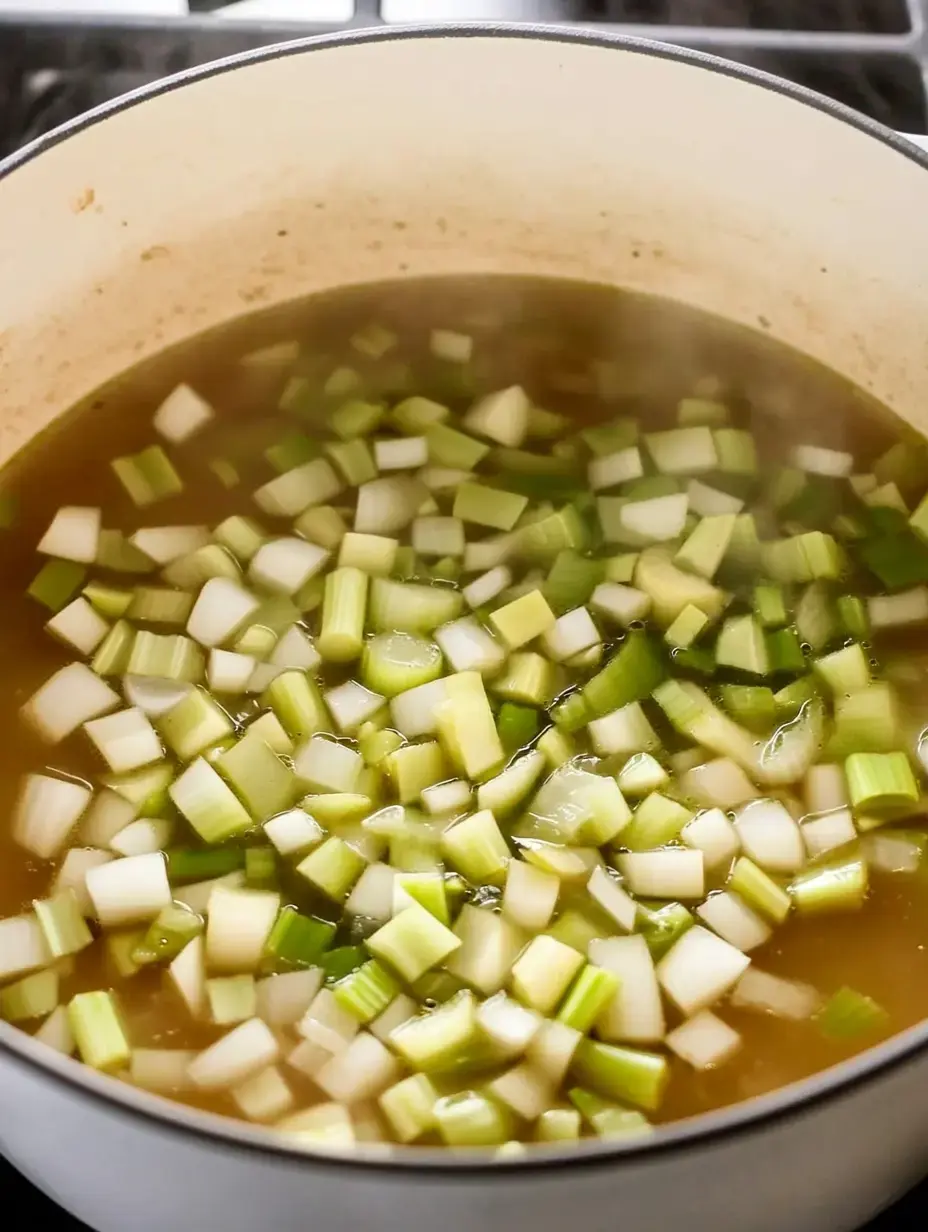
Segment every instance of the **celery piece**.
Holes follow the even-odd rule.
[[[692,605],[700,609],[713,621],[720,615],[727,601],[724,592],[704,579],[679,569],[672,563],[664,548],[652,547],[642,552],[637,561],[634,576],[634,586],[651,599],[651,616],[660,627],[667,628],[687,606]]]
[[[626,1102],[649,1111],[655,1111],[660,1107],[670,1074],[669,1062],[666,1057],[656,1053],[583,1039],[578,1045],[571,1066],[572,1075],[586,1085],[600,1092],[608,1098]]]
[[[682,649],[690,646],[706,628],[709,623],[709,619],[704,612],[690,603],[679,614],[667,629],[664,636],[666,642],[672,647]]]
[[[295,468],[317,457],[320,452],[317,442],[299,431],[291,431],[275,444],[267,447],[264,452],[264,457],[272,468],[279,474]]]
[[[866,863],[860,858],[851,858],[829,864],[815,866],[798,875],[790,884],[789,893],[799,915],[848,910],[856,910],[863,906],[868,892],[868,872]]]
[[[226,712],[203,690],[191,689],[173,707],[156,719],[157,729],[171,751],[182,761],[189,761],[233,734],[234,726]]]
[[[717,571],[725,555],[734,532],[737,518],[733,513],[702,518],[673,558],[676,566],[711,580]]]
[[[603,669],[582,687],[582,697],[591,718],[600,718],[633,701],[641,701],[648,697],[667,676],[666,662],[658,644],[644,631],[632,630]]]
[[[132,652],[137,635],[135,630],[127,621],[120,619],[113,624],[100,644],[91,662],[92,670],[101,676],[125,675],[131,661]]]
[[[579,910],[569,908],[560,912],[557,919],[549,928],[546,935],[572,948],[582,955],[586,955],[591,941],[604,939],[611,930],[611,925],[601,919],[595,921]]]
[[[394,911],[399,905],[407,905],[411,902],[417,902],[443,923],[450,924],[450,916],[445,877],[439,870],[432,871],[399,873],[394,880]]]
[[[255,1017],[257,1005],[257,991],[254,977],[251,973],[212,978],[206,981],[206,993],[212,1022],[218,1025],[226,1026],[243,1022]]]
[[[502,884],[510,857],[510,851],[493,814],[489,809],[484,809],[454,823],[444,831],[441,837],[441,845],[444,856],[467,880],[476,885],[487,883]]]
[[[445,678],[445,696],[438,708],[436,718],[440,738],[451,760],[472,780],[479,780],[497,769],[505,757],[481,676],[477,671],[460,672]]]
[[[441,746],[435,741],[405,745],[397,749],[384,758],[383,767],[393,781],[400,804],[410,804],[417,800],[424,789],[440,782],[449,777]]]
[[[77,953],[92,943],[93,937],[85,921],[78,898],[73,889],[67,889],[48,899],[34,901],[33,906],[37,920],[49,950],[53,957],[58,958]]]
[[[762,545],[762,559],[765,570],[774,581],[785,583],[796,582],[800,583],[818,580],[836,580],[840,577],[843,566],[843,555],[839,546],[832,536],[819,531],[812,531]]]
[[[374,635],[365,643],[360,670],[361,682],[368,688],[381,695],[391,698],[408,690],[435,680],[442,674],[443,663],[440,649],[434,642],[410,633],[397,632]]]
[[[726,666],[756,675],[766,675],[771,669],[762,628],[751,615],[730,618],[725,621],[719,634],[716,646],[716,659],[719,666]]]
[[[638,560],[638,553],[625,553],[610,558],[601,563],[605,566],[604,576],[603,580],[625,584],[630,584],[633,580]]]
[[[109,788],[134,806],[138,817],[161,817],[170,806],[169,797],[169,789],[174,777],[174,771],[171,766],[161,763],[125,774],[105,776],[101,781],[104,786]]]
[[[352,945],[339,947],[327,951],[320,959],[320,964],[328,984],[336,984],[364,965],[367,958],[367,953],[363,946]]]
[[[309,968],[318,964],[334,938],[336,926],[331,922],[304,915],[292,906],[286,906],[278,915],[265,944],[264,956],[266,964],[275,970],[283,971]]]
[[[651,1132],[651,1126],[642,1113],[632,1109],[624,1108],[591,1092],[578,1087],[568,1090],[568,1096],[576,1108],[598,1136],[604,1138],[621,1138],[634,1137]]]
[[[268,539],[267,533],[255,520],[244,516],[235,515],[227,518],[217,526],[213,532],[214,539],[244,565],[249,563],[258,550]]]
[[[414,982],[432,968],[445,961],[462,944],[453,932],[421,906],[415,903],[403,910],[366,939],[367,949],[378,959],[401,976],[408,983]]]
[[[46,1018],[55,1011],[59,1003],[60,977],[58,970],[48,969],[33,973],[0,989],[0,1018],[11,1023],[25,1022],[39,1018]]]
[[[601,457],[633,445],[638,441],[639,429],[637,420],[627,417],[620,417],[612,421],[581,429],[579,437],[594,456]]]
[[[638,927],[655,962],[664,956],[687,930],[696,923],[692,915],[682,904],[674,902],[656,906],[638,902]]]
[[[154,562],[119,531],[105,529],[100,531],[95,563],[102,569],[123,573],[148,573],[154,569]]]
[[[836,607],[838,619],[842,632],[852,638],[864,641],[870,637],[870,624],[866,604],[857,596],[848,595],[837,598]]]
[[[433,424],[442,423],[450,417],[450,411],[447,406],[420,396],[413,396],[405,399],[392,408],[389,414],[390,421],[398,430],[406,434],[417,435]],[[483,443],[473,442],[475,446]]]
[[[768,686],[727,684],[720,687],[720,695],[723,706],[734,719],[752,731],[760,733],[768,733],[775,726],[778,718],[777,705],[772,691]]]
[[[567,505],[559,510],[522,525],[516,533],[518,553],[531,561],[546,564],[552,562],[560,552],[566,549],[582,552],[591,546],[592,536],[588,525],[581,513],[572,505]]]
[[[511,986],[514,995],[519,1001],[542,1014],[550,1014],[561,1000],[584,964],[584,957],[569,945],[550,936],[541,935],[534,938],[512,965]]]
[[[780,924],[785,921],[792,907],[792,900],[786,890],[767,873],[747,857],[739,857],[735,862],[726,887],[736,893],[753,909],[773,923]]]
[[[168,878],[172,885],[179,885],[223,877],[244,867],[245,850],[240,847],[216,847],[214,848],[174,848],[167,851],[167,864]]]
[[[129,659],[125,670],[128,675],[159,678],[196,684],[203,677],[205,661],[202,650],[192,639],[180,634],[158,634],[139,630],[129,644]],[[102,653],[107,644],[105,640],[97,654]],[[114,659],[119,653],[118,647],[113,647]],[[111,635],[115,632],[118,626],[114,626]]]
[[[506,817],[518,809],[532,790],[546,767],[545,756],[538,750],[531,750],[514,760],[499,774],[479,785],[477,792],[478,805],[482,809],[488,809],[498,818]]]
[[[743,430],[728,428],[717,428],[712,433],[714,445],[718,456],[718,468],[724,473],[752,476],[758,472],[758,460],[755,442],[750,433]]]
[[[44,564],[28,588],[27,594],[54,613],[65,607],[77,594],[84,584],[87,573],[86,567],[76,562],[51,558]]]
[[[330,729],[331,723],[321,694],[316,683],[301,670],[294,669],[283,672],[273,680],[266,690],[263,701],[270,706],[286,733],[295,740],[299,741],[314,735],[318,732]]]
[[[462,521],[506,531],[511,531],[528,505],[528,497],[485,486],[474,482],[466,482],[457,487],[453,508],[453,516]]]
[[[429,585],[397,582],[387,578],[373,578],[370,586],[369,619],[371,627],[377,632],[399,631],[420,634],[430,634],[440,626],[459,617],[463,606],[463,599],[460,592],[440,585]]]
[[[545,1110],[534,1124],[534,1141],[547,1143],[573,1141],[580,1139],[581,1121],[580,1113],[576,1109],[556,1107]]]
[[[249,847],[245,852],[245,886],[250,889],[265,889],[272,890],[277,888],[278,882],[276,854],[273,845]]]
[[[180,477],[161,446],[153,445],[134,455],[114,459],[111,464],[114,473],[136,505],[143,506],[179,493],[183,487]]]
[[[233,463],[224,458],[213,458],[207,465],[224,488],[237,488],[242,479]]]
[[[222,578],[238,583],[241,578],[241,571],[237,561],[226,549],[217,543],[212,543],[197,549],[173,561],[164,568],[162,578],[171,585],[184,590],[196,591],[211,579]]]
[[[191,940],[203,931],[203,922],[200,916],[179,903],[173,903],[162,909],[133,947],[131,957],[134,964],[139,967],[163,961],[172,962]]]
[[[128,619],[145,623],[182,626],[186,624],[193,606],[194,596],[165,587],[136,587],[127,614]]]
[[[889,754],[898,748],[903,736],[900,709],[892,686],[887,681],[875,681],[866,688],[848,695],[837,695],[834,699],[834,729],[827,750],[830,757],[838,758],[857,753]]]
[[[865,1035],[871,1035],[884,1032],[889,1024],[889,1017],[884,1009],[871,998],[845,985],[831,997],[816,1017],[819,1028],[826,1037],[835,1040],[853,1040]]]
[[[80,993],[72,999],[68,1006],[68,1022],[81,1060],[90,1067],[108,1072],[115,1072],[128,1066],[131,1053],[130,1047],[113,994],[103,991]]]
[[[669,783],[669,775],[662,765],[649,752],[634,753],[625,763],[617,778],[619,787],[624,795],[643,796],[660,789]]]
[[[349,1012],[363,1024],[367,1024],[384,1012],[400,991],[400,986],[391,974],[375,959],[371,959],[348,974],[335,985],[334,996],[339,1006]]]
[[[490,622],[507,646],[511,649],[517,649],[543,633],[555,623],[556,618],[540,590],[533,590],[506,605],[490,613]]]
[[[813,670],[835,695],[847,695],[867,688],[871,681],[868,657],[859,644],[855,643],[814,661]]]
[[[348,530],[341,539],[337,566],[341,568],[349,567],[359,569],[370,576],[389,576],[394,568],[400,543],[394,538],[375,534],[364,534]]]
[[[311,542],[328,549],[333,550],[341,544],[348,531],[347,524],[339,511],[333,506],[310,506],[294,523],[295,531]]]
[[[556,555],[541,589],[548,604],[558,616],[586,603],[593,591],[606,577],[604,562],[583,557],[571,549],[564,549]]]
[[[99,582],[91,581],[84,586],[82,592],[83,596],[99,614],[108,619],[116,621],[125,614],[132,600],[132,592],[121,587],[109,586]]]
[[[585,701],[582,691],[577,691],[562,698],[551,710],[551,716],[558,729],[565,733],[574,733],[587,726],[594,718]]]
[[[806,663],[799,637],[792,629],[786,628],[769,632],[766,637],[766,647],[771,673],[794,673],[806,671]]]
[[[554,669],[549,660],[534,652],[523,652],[511,655],[504,672],[491,682],[491,692],[512,702],[542,708],[551,700],[554,681]]]
[[[338,836],[330,836],[301,861],[295,870],[319,890],[333,900],[339,903],[345,899],[367,865],[366,859]]]
[[[519,705],[507,701],[501,706],[497,721],[498,734],[504,749],[507,753],[515,752],[529,744],[538,733],[540,721],[538,711],[530,706]]]
[[[781,586],[771,583],[763,583],[755,586],[753,594],[753,608],[755,616],[762,626],[766,628],[777,628],[786,624],[788,620],[785,593]]]
[[[244,737],[217,758],[215,767],[240,798],[255,821],[262,822],[275,815],[284,812],[294,801],[298,792],[295,777],[289,766],[259,737],[247,732]]]
[[[549,767],[553,769],[571,760],[576,755],[576,749],[569,735],[556,728],[550,728],[539,737],[536,745],[537,749],[543,754]],[[504,707],[500,710],[500,720],[502,720]]]
[[[619,979],[610,971],[588,964],[579,974],[565,997],[556,1015],[556,1020],[585,1034],[594,1026],[601,1012],[614,997],[619,988]]]
[[[695,816],[691,810],[656,791],[645,798],[636,808],[631,822],[621,830],[621,845],[631,851],[641,852],[664,846],[678,838],[682,829]]]
[[[318,652],[324,659],[336,662],[347,662],[358,657],[362,651],[368,587],[368,576],[354,567],[339,567],[326,577],[321,629],[316,641]]]
[[[198,758],[173,782],[168,790],[172,801],[205,843],[218,843],[247,831],[253,824],[251,817],[217,772],[203,758]]]
[[[349,486],[354,487],[374,481],[378,474],[378,468],[368,442],[360,438],[353,439],[326,444],[325,449],[326,453],[333,462]]]
[[[855,811],[882,811],[896,809],[916,804],[919,798],[919,789],[906,753],[896,751],[885,753],[854,753],[846,759],[845,768],[850,802]]]
[[[404,739],[398,732],[388,729],[365,732],[363,725],[358,734],[359,747],[367,767],[378,767],[383,760],[387,756],[405,743]]]
[[[413,1074],[390,1087],[378,1097],[378,1103],[389,1124],[394,1135],[400,1142],[408,1144],[434,1129],[436,1125],[435,1110],[441,1095],[426,1074]]]
[[[489,452],[491,447],[488,443],[478,440],[440,422],[433,422],[425,430],[429,460],[431,464],[472,471]]]
[[[248,734],[263,739],[276,753],[287,756],[292,755],[294,748],[292,741],[273,712],[268,711],[249,723],[247,729]]]
[[[818,696],[818,690],[814,679],[811,675],[796,680],[774,694],[774,699],[777,715],[780,720],[785,720],[795,717],[807,702]]]
[[[439,1135],[448,1147],[480,1147],[503,1144],[510,1139],[512,1131],[512,1116],[508,1109],[488,1096],[476,1091],[462,1091],[457,1094],[440,1098],[434,1107],[434,1117]]]

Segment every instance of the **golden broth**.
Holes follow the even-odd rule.
[[[19,500],[16,525],[0,534],[0,666],[5,686],[0,697],[0,816],[11,819],[22,773],[50,767],[76,776],[99,774],[100,762],[79,733],[57,747],[44,746],[19,720],[18,709],[50,673],[72,657],[42,630],[47,614],[24,594],[39,565],[34,547],[60,505],[100,505],[107,528],[184,523],[214,524],[234,512],[251,512],[249,492],[271,475],[261,451],[301,424],[276,409],[282,378],[273,371],[246,373],[236,362],[244,353],[277,340],[299,338],[310,353],[353,364],[345,339],[370,321],[384,321],[401,336],[400,352],[416,372],[408,390],[466,405],[455,393],[454,373],[429,359],[425,342],[433,325],[475,332],[481,382],[489,390],[518,380],[540,405],[588,424],[628,408],[648,426],[669,422],[677,399],[698,389],[720,389],[757,437],[764,467],[786,456],[793,444],[813,442],[855,450],[860,471],[898,433],[885,413],[847,383],[765,338],[675,306],[597,286],[482,276],[345,289],[236,322],[134,369],[88,399],[13,462],[2,485]],[[869,994],[887,1010],[886,1036],[928,1017],[928,879],[921,875],[872,875],[870,899],[859,913],[789,920],[755,956],[760,968],[815,985],[826,996],[845,984]],[[697,1074],[677,1059],[658,1121],[685,1117],[758,1095],[809,1075],[877,1042],[879,1034],[840,1043],[825,1038],[814,1026],[729,1009],[720,1012],[744,1037],[740,1055],[716,1071]],[[193,386],[217,407],[217,419],[207,432],[172,453],[186,482],[180,497],[137,511],[110,471],[109,460],[152,442],[151,414],[181,380]],[[74,972],[63,981],[62,1000],[83,989],[116,986],[135,1047],[199,1047],[218,1037],[217,1028],[196,1025],[164,985],[159,967],[120,982],[95,946],[77,956]],[[9,824],[0,824],[0,917],[14,915],[48,892],[54,867],[30,858],[12,840]],[[241,470],[243,486],[226,491],[207,467],[209,458],[232,457]],[[320,1098],[309,1079],[288,1070],[298,1107]],[[916,660],[906,699],[917,706],[928,680]],[[189,1097],[189,1102],[233,1115],[231,1100],[223,1095]],[[599,390],[589,371],[594,359],[614,363]],[[397,381],[394,352],[375,370],[388,385]],[[906,636],[905,649],[924,648],[924,635]],[[893,638],[882,638],[877,654],[893,649]]]

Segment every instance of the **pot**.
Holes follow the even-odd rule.
[[[540,27],[368,31],[263,49],[169,79],[90,113],[13,156],[0,170],[0,464],[90,389],[157,350],[242,313],[341,283],[432,273],[501,271],[598,280],[668,296],[769,332],[848,377],[928,432],[928,181],[926,153],[863,117],[782,81],[696,53],[647,43]],[[758,1232],[841,1232],[862,1223],[923,1173],[928,1132],[928,1027],[921,1027],[801,1085],[626,1143],[603,1143],[497,1162],[408,1150],[390,1158],[362,1146],[349,1157],[295,1151],[246,1126],[175,1106],[80,1067],[0,1023],[0,1148],[40,1188],[98,1232],[163,1232],[167,1228],[351,1232],[368,1223],[389,1232],[440,1224],[449,1232],[502,1232],[518,1224],[558,1232],[579,1217],[589,1231],[663,1232],[677,1226]]]

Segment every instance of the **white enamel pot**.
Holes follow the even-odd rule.
[[[264,49],[165,81],[80,118],[0,165],[0,463],[93,386],[176,340],[240,314],[340,283],[431,273],[501,271],[601,280],[671,297],[768,331],[844,374],[921,428],[928,426],[928,157],[907,141],[826,100],[761,74],[678,49],[545,28],[483,28],[374,31]],[[289,1151],[262,1131],[182,1109],[79,1067],[0,1023],[0,1149],[37,1185],[98,1232],[305,1232],[408,1232],[438,1225],[445,1232],[560,1232],[578,1225],[588,1232],[661,1232],[680,1227],[717,1232],[843,1232],[859,1225],[916,1180],[928,1165],[928,1028],[921,1027],[811,1081],[626,1145],[606,1143],[499,1163],[435,1154],[335,1157]]]

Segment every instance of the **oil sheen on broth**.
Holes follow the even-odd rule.
[[[0,918],[27,917],[18,932],[0,923],[0,1004],[6,1017],[87,1061],[198,1107],[269,1123],[309,1144],[368,1138],[458,1146],[629,1134],[759,1095],[823,1069],[922,1019],[928,1011],[921,758],[928,556],[920,529],[925,453],[859,390],[769,340],[670,304],[591,285],[484,277],[347,288],[229,325],[127,373],[71,413],[9,466],[2,489],[14,511],[2,537],[3,747]],[[35,550],[61,508],[101,509],[103,529],[197,527],[179,564],[156,535],[146,573],[55,566],[26,594],[44,560]],[[125,831],[138,809],[122,804],[115,835],[94,817],[108,773],[119,789],[163,750],[170,771],[143,812],[157,819]],[[82,672],[67,696],[92,725],[57,739],[65,706],[37,690],[63,666],[91,662],[120,695],[130,665],[137,691],[96,705]],[[249,564],[262,538],[220,533],[241,564],[209,544],[214,528],[235,516],[256,520],[266,537],[316,542],[316,556],[290,544]],[[68,851],[86,845],[89,816],[111,860],[55,896],[56,876]],[[180,713],[118,718],[132,702],[158,709],[148,671],[197,680]],[[52,552],[119,552],[82,514],[55,521]],[[139,507],[109,464],[160,443],[184,482],[175,495],[161,468],[129,465],[128,486],[157,500]],[[167,441],[152,426],[156,411],[179,384],[194,388],[214,412],[205,424],[183,395]],[[221,924],[167,904],[220,874]],[[190,606],[218,571],[265,603],[235,623],[228,591]],[[73,801],[42,778],[24,795],[26,773],[88,784],[95,801],[72,826]],[[295,497],[271,481],[320,457],[326,464]],[[165,971],[183,953],[196,1015]],[[94,649],[82,653],[43,627],[63,607],[65,630]],[[347,681],[383,695],[427,683],[422,700],[379,701]],[[411,1014],[440,1015],[432,1038],[402,1025]],[[245,746],[239,743],[262,713],[280,719]],[[305,811],[265,833],[261,823],[304,802]],[[275,998],[267,979],[310,970]],[[142,634],[178,635],[173,658]],[[364,755],[343,762],[319,732]],[[166,846],[171,890],[149,855]],[[215,783],[231,784],[232,813],[216,804]],[[204,1051],[231,1032],[226,1056]],[[82,897],[93,939],[79,925]]]

